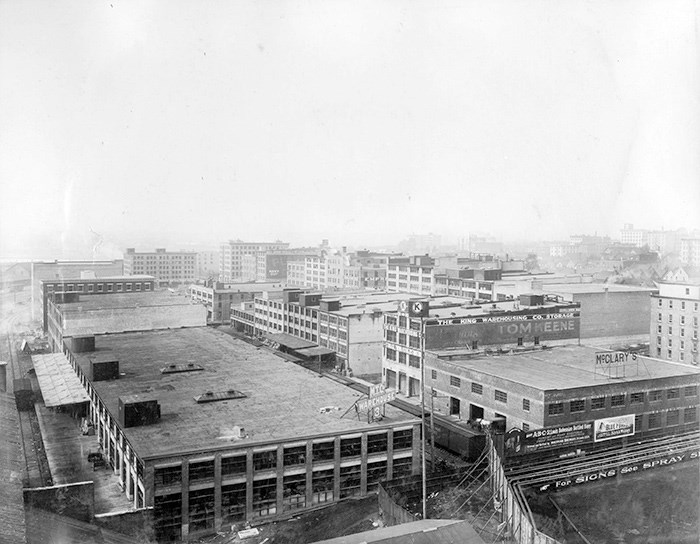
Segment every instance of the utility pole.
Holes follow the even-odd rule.
[[[430,429],[431,451],[431,470],[434,471],[435,469],[435,446],[434,415],[434,402],[435,392],[434,387],[431,387],[430,410]]]
[[[426,438],[425,405],[425,332],[424,320],[422,316],[420,317],[421,343],[421,403],[422,429],[422,509],[423,519],[427,519],[427,486],[426,463],[426,450],[425,446]]]

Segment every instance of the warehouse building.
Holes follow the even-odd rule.
[[[256,296],[269,289],[282,288],[282,283],[245,283],[225,284],[221,282],[211,282],[207,285],[191,284],[188,289],[188,294],[192,300],[202,304],[207,308],[207,323],[218,324],[225,324],[230,323],[232,306],[239,306],[247,301],[252,302]]]
[[[221,530],[236,522],[274,519],[353,496],[362,496],[374,490],[380,480],[418,473],[420,422],[386,404],[381,410],[363,411],[360,393],[279,358],[266,349],[259,349],[214,329],[204,327],[98,336],[91,343],[84,340],[66,342],[65,354],[90,396],[90,416],[102,447],[123,488],[136,507],[153,507],[155,534],[159,540],[195,538]]]
[[[435,350],[426,352],[426,387],[434,392],[434,405],[437,411],[464,420],[500,420],[506,429],[518,428],[525,431],[546,427],[613,418],[628,418],[636,435],[676,432],[698,429],[698,388],[700,384],[700,369],[623,352],[603,352],[588,346],[569,345],[546,349],[473,355],[465,351],[460,352]]]
[[[94,295],[121,293],[129,293],[150,292],[154,290],[156,286],[155,277],[146,275],[122,276],[94,277],[90,277],[84,277],[72,279],[63,279],[41,280],[40,285],[40,294],[43,306],[42,321],[44,331],[48,332],[47,314],[48,300],[61,293],[72,293]]]
[[[517,300],[479,305],[467,303],[455,306],[450,299],[423,300],[399,303],[398,313],[384,316],[384,350],[382,356],[383,375],[386,385],[409,397],[421,397],[421,367],[425,350],[448,350],[467,351],[473,354],[501,350],[516,350],[532,347],[550,346],[559,343],[566,343],[579,339],[580,307],[578,303],[563,302],[559,297],[541,295],[523,295]]]

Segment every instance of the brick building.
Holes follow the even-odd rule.
[[[185,284],[195,281],[197,274],[197,252],[179,252],[167,251],[163,248],[158,248],[152,252],[136,252],[134,248],[127,248],[124,257],[124,275],[141,275],[146,274],[154,276],[160,286]]]
[[[236,522],[274,520],[349,497],[363,496],[375,489],[381,480],[418,473],[420,422],[387,405],[382,419],[368,423],[366,414],[345,413],[361,397],[353,390],[211,328],[188,328],[175,330],[95,336],[94,345],[99,357],[82,343],[64,351],[90,397],[90,417],[104,451],[125,492],[136,507],[152,507],[156,537],[160,540],[192,539],[230,528]],[[112,361],[115,379],[95,379],[95,362]]]

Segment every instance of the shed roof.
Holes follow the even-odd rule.
[[[78,377],[65,356],[61,353],[32,355],[32,359],[44,402],[47,407],[55,407],[82,403],[90,400]]]

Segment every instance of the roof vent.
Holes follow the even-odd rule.
[[[178,373],[184,372],[201,371],[205,369],[201,365],[190,363],[185,364],[170,364],[163,368],[161,368],[161,374]]]
[[[198,403],[203,403],[220,401],[234,399],[245,398],[248,396],[243,393],[236,390],[231,389],[224,391],[216,392],[208,391],[198,396],[194,397],[194,400]]]

